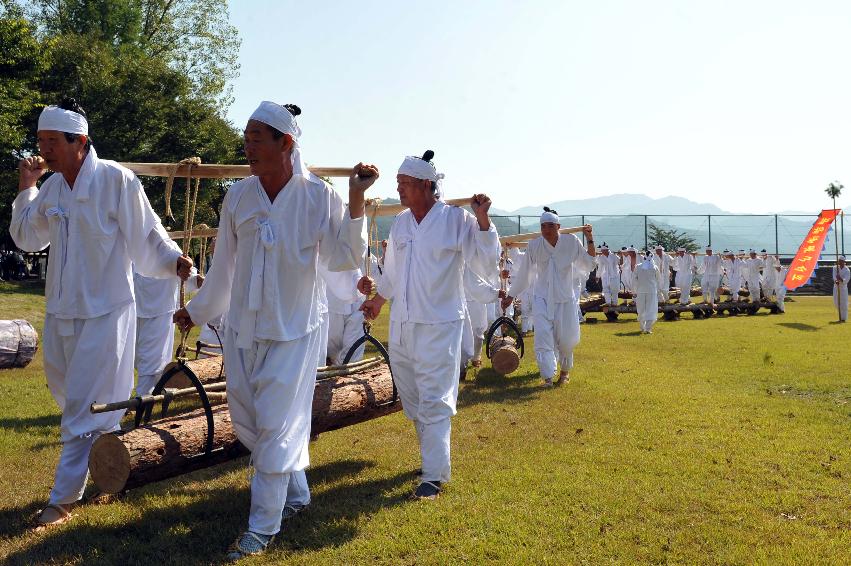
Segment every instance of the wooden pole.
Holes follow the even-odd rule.
[[[408,207],[401,204],[382,204],[379,202],[377,203],[367,204],[365,208],[367,216],[394,216],[407,209]],[[470,197],[465,197],[467,198],[444,199],[444,203],[454,206],[470,206]]]
[[[239,179],[251,176],[249,165],[205,164],[191,166],[191,174],[193,178],[212,179]],[[166,163],[149,163],[125,162],[119,164],[131,170],[138,176],[170,177],[174,170],[174,164]],[[307,167],[311,172],[321,177],[349,177],[354,169],[347,167]],[[190,174],[190,165],[186,164],[178,168],[175,177],[185,177]]]
[[[503,245],[507,245],[518,244],[522,242],[527,242],[541,236],[541,232],[532,232],[530,233],[526,233],[508,236],[504,236],[500,238],[500,243]],[[580,226],[576,227],[560,228],[559,233],[565,234],[582,232],[585,227]]]

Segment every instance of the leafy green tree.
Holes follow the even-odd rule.
[[[87,112],[92,142],[101,157],[119,161],[172,162],[197,155],[206,163],[234,163],[240,159],[241,135],[224,117],[228,100],[226,81],[237,71],[234,63],[239,42],[235,30],[220,27],[228,22],[224,1],[96,0],[41,0],[28,4],[26,13],[12,0],[0,0],[6,9],[0,15],[1,64],[20,71],[19,89],[28,88],[32,96],[16,95],[13,109],[7,109],[3,96],[12,83],[4,79],[13,75],[2,66],[4,80],[0,82],[0,129],[16,128],[17,136],[3,136],[2,144],[6,181],[1,188],[0,230],[7,235],[10,206],[16,192],[16,157],[10,157],[12,150],[34,151],[37,117],[43,105],[55,103],[64,95],[75,97]],[[204,180],[196,211],[196,223],[218,224],[219,208],[228,183]],[[165,179],[143,178],[144,187],[156,211],[163,215]],[[175,182],[173,209],[178,221],[169,226],[174,229],[182,228],[184,197],[182,181]],[[212,36],[218,31],[229,34],[226,42]],[[190,16],[198,18],[194,26],[189,23]],[[19,45],[20,56],[15,56],[14,45]],[[4,30],[18,30],[16,35]]]
[[[11,203],[17,191],[17,164],[21,151],[27,152],[35,148],[28,129],[38,112],[37,107],[42,99],[38,86],[38,81],[45,67],[45,60],[41,52],[41,47],[34,35],[34,29],[19,6],[8,0],[0,0],[0,230],[0,246],[11,247],[12,243],[7,229],[11,213]]]
[[[651,223],[648,226],[648,244],[651,249],[657,245],[662,245],[668,251],[674,251],[680,247],[684,247],[689,252],[697,251],[699,247],[698,243],[684,232],[679,232],[675,229],[666,229]]]

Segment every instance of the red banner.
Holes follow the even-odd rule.
[[[818,218],[814,223],[801,245],[789,269],[784,285],[789,290],[795,289],[803,285],[808,281],[816,267],[831,225],[836,217],[840,213],[840,209],[822,210]]]

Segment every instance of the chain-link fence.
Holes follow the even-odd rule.
[[[596,244],[606,242],[612,250],[632,245],[640,249],[655,243],[653,239],[653,227],[668,231],[675,230],[677,234],[692,239],[700,249],[709,243],[716,250],[728,249],[734,251],[754,249],[786,257],[793,257],[818,215],[637,215],[564,215],[560,217],[562,227],[593,224]],[[493,216],[492,220],[501,236],[539,231],[539,216],[512,215],[508,216]],[[838,237],[839,254],[845,255],[846,228],[842,214],[836,221],[836,233],[832,228],[822,256],[825,261],[835,261],[837,248],[833,238]],[[380,226],[384,238],[393,219],[386,219],[386,226]],[[851,233],[849,233],[849,242],[851,246]]]

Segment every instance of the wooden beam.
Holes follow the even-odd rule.
[[[191,173],[194,178],[211,179],[239,179],[251,176],[250,170],[248,165],[203,164],[191,167]],[[174,164],[166,163],[149,163],[125,162],[120,164],[140,176],[167,177],[171,176],[174,169]],[[352,171],[351,167],[307,167],[311,172],[322,177],[349,177]],[[184,178],[190,174],[190,166],[184,164],[177,169],[176,178]]]
[[[385,204],[378,203],[376,204],[368,204],[366,207],[366,213],[367,217],[378,216],[394,216],[407,209],[408,207],[401,204]],[[465,198],[444,199],[444,202],[450,205],[457,206],[469,206],[470,202],[470,197]]]
[[[500,238],[500,242],[502,245],[511,244],[515,244],[521,242],[527,242],[540,236],[542,232],[533,232],[531,233],[526,233],[509,236],[504,236]],[[582,232],[583,228],[581,225],[577,227],[568,227],[559,229],[559,233],[565,234]]]

